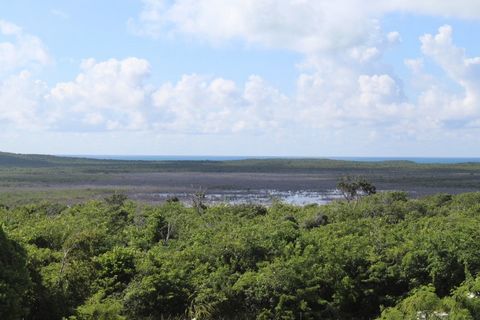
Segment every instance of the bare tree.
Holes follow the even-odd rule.
[[[206,203],[205,205],[206,195],[206,190],[199,188],[192,196],[192,205],[198,214],[203,214],[207,208]]]
[[[369,181],[362,177],[358,177],[344,176],[339,181],[337,184],[337,188],[342,194],[347,201],[357,200],[361,197],[367,195],[371,195],[376,193],[376,187]]]

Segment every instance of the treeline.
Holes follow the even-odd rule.
[[[174,199],[160,206],[146,207],[117,194],[103,201],[93,201],[69,207],[58,204],[42,203],[12,208],[0,207],[0,319],[220,319],[480,319],[480,192],[452,196],[443,194],[420,199],[408,199],[405,193],[391,192],[373,195],[356,200],[334,202],[325,206],[313,205],[302,207],[276,203],[269,208],[256,205],[185,206]]]

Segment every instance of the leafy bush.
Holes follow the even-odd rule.
[[[321,213],[319,213],[313,218],[306,221],[305,221],[304,225],[305,229],[312,229],[321,226],[327,225],[328,223],[328,216],[325,215]]]
[[[354,201],[336,201],[324,206],[294,206],[278,202],[269,207],[249,204],[212,206],[199,209],[171,201],[155,207],[140,206],[121,197],[107,201],[92,201],[67,208],[44,203],[0,210],[0,311],[0,319],[118,319],[285,319],[416,319],[420,317],[448,317],[452,319],[480,319],[480,232],[480,192],[452,196],[443,194],[419,199],[409,199],[404,192],[386,192],[363,197]]]

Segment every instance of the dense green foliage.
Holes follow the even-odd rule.
[[[24,308],[23,298],[27,291],[30,285],[30,281],[26,266],[26,254],[19,244],[7,238],[1,227],[0,228],[0,319],[17,319],[21,317],[25,311]]]
[[[0,232],[0,319],[13,319],[243,319],[480,319],[480,192],[451,196],[442,194],[421,199],[408,199],[405,193],[392,192],[373,195],[354,201],[338,201],[325,206],[298,207],[277,203],[268,209],[257,205],[221,205],[198,210],[174,201],[155,207],[144,207],[116,194],[105,201],[93,201],[69,207],[48,203],[41,203],[11,208],[0,208],[0,222],[5,233]]]

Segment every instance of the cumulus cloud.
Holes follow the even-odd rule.
[[[358,79],[360,94],[359,101],[361,105],[366,106],[379,105],[393,103],[397,101],[400,94],[400,89],[398,85],[394,79],[388,75],[385,74],[381,75],[375,75],[371,76],[365,75],[361,75]]]
[[[157,130],[189,133],[193,132],[200,133],[231,133],[243,131],[258,132],[277,127],[282,119],[282,114],[287,106],[288,98],[277,90],[266,84],[264,80],[257,76],[251,76],[243,87],[239,87],[232,81],[220,78],[210,79],[196,75],[187,75],[175,84],[166,84],[160,87],[153,95],[153,103],[159,115],[158,121],[155,125]]]
[[[239,85],[230,80],[196,75],[184,75],[177,83],[166,83],[156,88],[145,83],[150,73],[150,65],[146,60],[135,58],[129,58],[122,60],[111,59],[100,63],[90,58],[81,64],[81,72],[74,81],[59,83],[49,90],[44,99],[58,120],[50,125],[51,129],[63,131],[122,131],[127,130],[190,134],[226,134],[242,132],[249,132],[253,134],[279,128],[285,125],[294,113],[294,107],[289,98],[278,90],[266,83],[261,77],[253,75],[243,84]]]
[[[245,84],[239,86],[233,81],[221,78],[212,78],[193,74],[184,76],[176,83],[166,83],[157,88],[145,83],[150,73],[150,65],[146,60],[135,58],[129,58],[122,60],[112,59],[100,62],[90,59],[84,61],[81,66],[81,72],[74,81],[59,83],[52,88],[46,98],[46,102],[55,109],[61,120],[52,126],[58,130],[107,130],[111,131],[132,130],[149,130],[172,133],[201,133],[210,134],[244,132],[263,132],[285,124],[289,107],[287,97],[257,76],[251,76]]]
[[[150,74],[150,64],[145,59],[131,58],[122,60],[112,59],[98,63],[93,59],[84,60],[81,65],[81,72],[74,81],[59,83],[53,88],[47,98],[50,103],[57,106],[64,113],[77,115],[74,119],[79,119],[85,124],[98,126],[104,125],[110,129],[141,129],[146,121],[143,110],[148,106],[149,95],[149,88],[144,82]]]
[[[360,127],[370,132],[369,136],[378,136],[378,130],[391,131],[394,135],[404,131],[412,135],[427,130],[438,130],[451,126],[475,128],[478,111],[478,90],[480,79],[477,75],[477,58],[468,58],[464,50],[453,45],[451,27],[444,26],[436,35],[423,35],[420,40],[424,57],[405,61],[415,76],[424,82],[417,99],[407,99],[403,91],[402,82],[386,69],[377,66],[381,55],[391,42],[400,41],[397,34],[385,35],[380,42],[384,44],[379,51],[368,58],[351,59],[352,51],[334,57],[324,56],[311,56],[303,66],[304,70],[298,77],[296,94],[288,96],[270,85],[259,76],[251,76],[243,85],[224,78],[214,78],[193,74],[184,76],[176,83],[166,83],[156,88],[145,84],[151,68],[146,60],[134,58],[98,62],[88,59],[81,64],[82,71],[74,81],[57,84],[48,95],[48,102],[62,107],[66,117],[78,120],[73,127],[93,127],[99,130],[151,130],[160,132],[179,133],[227,134],[241,132],[280,132],[302,128],[343,130],[347,128]],[[424,72],[423,59],[429,59],[435,62],[465,90],[458,92],[453,92],[441,87],[434,78]],[[368,56],[369,50],[365,47],[364,56]]]
[[[148,84],[151,67],[148,61],[139,58],[113,59],[102,61],[88,59],[82,62],[79,73],[73,80],[59,83],[49,88],[42,81],[35,81],[29,72],[21,72],[0,81],[0,122],[20,127],[28,124],[57,131],[141,131],[171,134],[208,134],[227,135],[235,133],[256,134],[260,133],[291,135],[303,130],[331,135],[364,132],[367,140],[388,134],[394,137],[405,136],[419,138],[442,132],[474,132],[479,126],[480,58],[468,57],[465,50],[454,45],[452,27],[444,26],[439,29],[437,34],[421,36],[420,41],[423,57],[404,61],[412,72],[413,77],[421,80],[418,97],[405,97],[402,81],[380,62],[383,52],[402,39],[397,33],[382,35],[373,42],[355,46],[339,54],[307,55],[298,77],[295,93],[289,95],[281,92],[259,76],[253,74],[242,84],[228,79],[191,74],[182,76],[179,80],[155,86]],[[459,86],[458,90],[446,88],[424,70],[424,61],[434,62]],[[14,34],[21,32],[13,25],[5,25],[1,32]]]
[[[360,68],[356,70],[336,64],[331,71],[320,69],[312,74],[302,74],[299,78],[297,86],[296,107],[299,112],[301,119],[297,125],[308,125],[314,128],[327,129],[331,128],[341,130],[346,128],[361,127],[382,129],[412,116],[414,107],[407,102],[400,84],[392,76],[383,73],[377,74],[363,74]]]
[[[446,90],[438,84],[432,83],[431,87],[422,94],[421,98],[421,105],[425,108],[436,108],[435,112],[440,116],[446,120],[464,119],[470,117],[478,117],[480,113],[480,57],[470,58],[466,56],[465,50],[454,45],[452,37],[453,31],[451,26],[447,26],[440,27],[436,35],[426,34],[420,38],[422,51],[424,55],[432,59],[441,67],[448,76],[462,88],[462,92],[453,92]]]
[[[306,125],[315,128],[342,128],[355,126],[390,127],[399,132],[403,129],[412,133],[427,128],[439,129],[460,123],[477,116],[480,77],[479,70],[480,58],[466,58],[465,50],[453,44],[451,27],[441,27],[437,35],[425,35],[420,39],[424,57],[404,61],[412,72],[412,85],[417,89],[418,95],[407,99],[403,91],[403,84],[382,61],[383,52],[402,41],[401,36],[397,31],[381,30],[379,20],[388,13],[399,12],[426,15],[476,19],[480,18],[480,2],[473,0],[445,1],[427,0],[423,1],[411,0],[340,0],[336,1],[318,0],[289,0],[285,1],[263,0],[234,0],[230,1],[210,0],[144,0],[142,10],[138,17],[130,19],[129,24],[137,33],[155,37],[166,35],[181,35],[218,43],[238,39],[245,43],[271,48],[281,48],[303,53],[304,57],[297,83],[297,93],[288,98],[288,105],[297,112],[283,112],[290,115],[288,123],[296,122],[295,126]],[[459,91],[451,90],[423,69],[423,60],[432,60],[463,89]],[[423,126],[418,123],[418,118],[424,119]],[[272,120],[279,116],[272,113]]]
[[[4,80],[0,80],[0,122],[4,128],[10,126],[23,129],[46,128],[49,122],[53,120],[45,109],[42,104],[43,96],[48,90],[47,85],[40,81],[32,79],[32,75],[28,71],[23,71],[18,74],[10,76]]]
[[[19,26],[4,20],[0,20],[0,39],[3,37],[6,41],[0,41],[0,74],[6,72],[15,70],[21,68],[29,67],[33,65],[44,65],[49,63],[51,59],[46,48],[40,39],[23,31]]]

